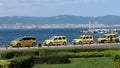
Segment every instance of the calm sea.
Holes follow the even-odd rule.
[[[26,36],[35,36],[39,42],[39,43],[43,43],[44,41],[44,40],[48,39],[52,36],[57,35],[62,35],[67,36],[68,40],[68,44],[72,44],[71,43],[74,38],[80,37],[79,36],[83,34],[80,34],[80,30],[84,30],[83,29],[77,28],[68,28],[66,29],[0,29],[0,45],[9,45],[10,41],[11,41],[19,37]],[[96,40],[99,36],[99,34],[95,34],[93,35],[95,39]]]

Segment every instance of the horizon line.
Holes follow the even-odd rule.
[[[95,16],[86,16],[74,15],[69,15],[65,14],[67,15],[59,15],[47,16],[33,16],[29,15],[31,16],[27,15],[29,16],[25,15],[27,16],[19,15],[7,16],[8,15],[4,16],[0,16],[1,17],[51,17],[64,16],[72,16],[85,17],[97,17],[110,16],[120,16],[120,15],[107,15]]]

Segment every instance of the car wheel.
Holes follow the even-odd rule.
[[[76,43],[73,43],[73,45],[76,45]]]
[[[15,46],[20,47],[21,47],[21,44],[19,43]]]
[[[105,43],[104,39],[103,41],[102,39],[101,43]]]
[[[105,45],[106,41],[105,40],[101,42],[103,42]]]
[[[64,42],[63,45],[66,45],[66,42]]]
[[[52,46],[54,44],[51,42],[50,41],[49,46]]]
[[[82,45],[82,42],[79,42],[80,45]]]
[[[36,46],[36,43],[32,43],[32,46]]]
[[[92,41],[88,44],[93,44],[93,41]]]

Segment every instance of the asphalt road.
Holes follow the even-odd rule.
[[[69,44],[65,46],[65,45],[51,46],[48,47],[48,46],[34,47],[18,47],[20,48],[16,47],[0,47],[0,51],[13,50],[26,50],[30,49],[28,50],[33,49],[47,49],[51,48],[58,49],[59,47],[59,49],[63,48],[61,49],[68,48],[83,48],[81,49],[86,48],[84,49],[89,48],[118,48],[119,47],[120,49],[120,43],[111,43],[101,44],[103,43],[99,44],[93,43],[95,44],[92,44],[88,45],[90,44],[79,45],[75,45]]]

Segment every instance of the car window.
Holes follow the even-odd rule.
[[[86,39],[89,39],[89,37],[86,37]]]
[[[60,38],[59,36],[58,40],[62,40],[61,36]]]
[[[54,40],[57,40],[57,38],[54,38]]]
[[[63,37],[63,39],[66,39],[66,37]]]
[[[26,40],[31,40],[31,38],[26,38]]]
[[[109,38],[110,38],[110,36],[106,37]]]
[[[22,38],[21,40],[28,40],[26,38]]]

